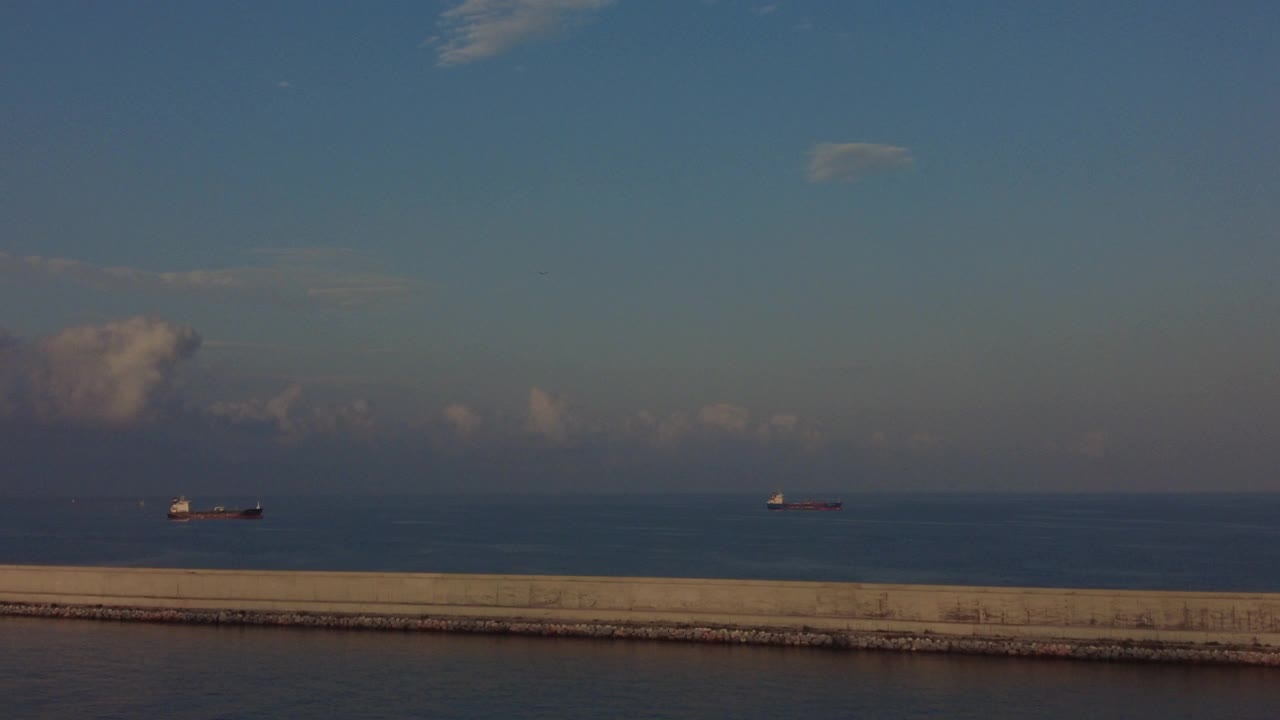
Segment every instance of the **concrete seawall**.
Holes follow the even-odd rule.
[[[89,617],[159,621],[323,626],[624,637],[1038,655],[1231,662],[1280,666],[1280,594],[1133,591],[648,578],[340,572],[307,572],[24,566],[0,565],[0,614]]]

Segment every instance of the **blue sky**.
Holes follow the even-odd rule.
[[[1280,331],[1280,163],[1279,10],[1273,3],[898,3],[585,0],[472,0],[429,3],[6,3],[0,14],[0,448],[9,448],[12,492],[170,490],[175,471],[201,486],[280,490],[769,490],[1280,490]]]

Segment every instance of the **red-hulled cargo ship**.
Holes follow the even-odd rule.
[[[765,503],[768,510],[802,510],[833,511],[842,509],[843,501],[820,501],[806,500],[798,502],[786,502],[783,493],[775,491]]]
[[[167,515],[168,519],[181,521],[197,519],[261,519],[263,511],[259,502],[255,508],[241,509],[230,509],[219,505],[209,510],[190,510],[190,501],[183,496],[173,499]]]

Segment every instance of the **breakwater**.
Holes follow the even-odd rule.
[[[348,628],[621,638],[1099,659],[1234,663],[1280,666],[1280,594],[1165,592],[650,578],[338,572],[294,572],[29,566],[0,565],[0,614],[52,617],[159,622]]]

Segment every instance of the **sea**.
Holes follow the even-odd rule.
[[[845,496],[841,512],[768,512],[762,495],[454,495],[258,497],[196,497],[192,507],[263,505],[261,521],[175,523],[164,519],[169,497],[13,499],[0,503],[0,563],[137,567],[548,574],[840,581],[1050,587],[1280,592],[1280,495],[862,494]],[[1262,668],[1133,664],[627,641],[271,628],[177,626],[0,617],[0,718],[1267,718],[1280,717],[1280,670]]]

